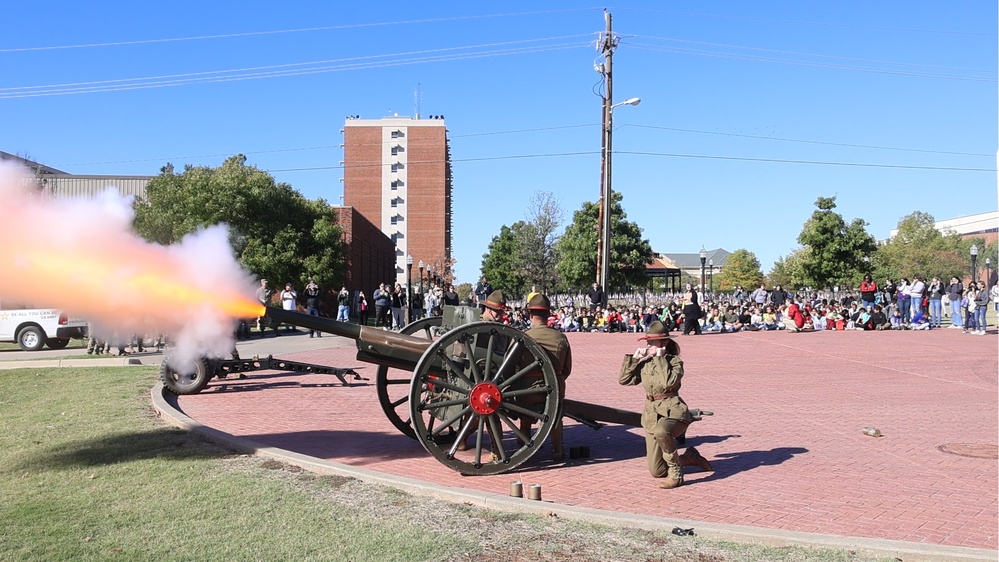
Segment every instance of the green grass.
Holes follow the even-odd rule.
[[[48,369],[30,368],[0,372],[0,548],[0,560],[50,561],[127,560],[347,560],[351,561],[424,560],[536,561],[677,560],[685,562],[789,560],[855,561],[866,559],[847,552],[786,547],[778,549],[674,537],[666,533],[616,529],[546,517],[503,513],[424,498],[338,476],[315,475],[277,461],[231,452],[187,432],[167,427],[152,414],[148,394],[156,376],[153,367]]]

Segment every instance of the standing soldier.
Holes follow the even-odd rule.
[[[558,382],[558,391],[561,405],[564,401],[566,389],[566,379],[571,374],[572,366],[572,355],[568,340],[564,334],[547,325],[551,311],[550,299],[542,294],[537,294],[527,302],[527,309],[530,316],[531,326],[525,333],[539,344],[548,354]],[[554,460],[561,461],[564,457],[562,412],[558,411],[556,423],[551,432]],[[525,434],[529,432],[533,421],[522,415],[520,424],[521,430]],[[536,383],[539,374],[529,374],[524,377],[530,381]]]
[[[689,447],[682,456],[677,454],[676,438],[684,434],[689,424],[693,419],[686,404],[678,394],[683,376],[683,362],[679,357],[680,349],[677,343],[671,339],[665,326],[657,320],[650,326],[646,335],[638,339],[647,341],[647,346],[625,356],[619,375],[619,384],[624,385],[642,385],[646,394],[645,408],[642,414],[642,424],[646,431],[647,457],[649,471],[654,478],[667,477],[659,488],[670,489],[683,485],[682,466],[698,466],[706,471],[713,471],[710,463],[697,452],[695,448]]]

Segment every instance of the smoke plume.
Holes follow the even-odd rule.
[[[254,279],[239,266],[228,243],[226,226],[216,226],[193,233],[169,247],[144,241],[132,231],[133,212],[129,200],[111,189],[94,198],[57,199],[41,194],[31,173],[21,167],[0,163],[0,301],[6,309],[17,303],[62,310],[68,314],[85,318],[98,335],[125,339],[133,335],[167,334],[176,344],[173,363],[178,365],[202,355],[223,356],[233,349],[235,319],[257,316],[262,309],[254,297]]]

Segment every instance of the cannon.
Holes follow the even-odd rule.
[[[498,323],[479,321],[479,312],[476,308],[446,306],[443,317],[431,317],[409,324],[399,333],[268,307],[264,317],[273,324],[285,323],[353,339],[357,347],[357,360],[378,366],[376,385],[379,402],[389,421],[404,434],[419,441],[426,451],[447,467],[467,475],[497,474],[513,470],[529,460],[543,445],[558,420],[566,416],[598,430],[604,422],[640,427],[642,414],[560,398],[554,370],[546,350],[518,329]],[[211,371],[192,375],[211,379]],[[696,419],[711,412],[694,411]],[[172,374],[175,384],[183,375]],[[532,422],[527,428],[520,420]]]

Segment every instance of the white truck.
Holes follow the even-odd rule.
[[[87,323],[84,319],[70,317],[65,313],[57,309],[25,308],[8,308],[0,303],[0,342],[16,342],[24,351],[36,351],[46,345],[52,349],[64,349],[72,338],[84,338],[87,334]]]

